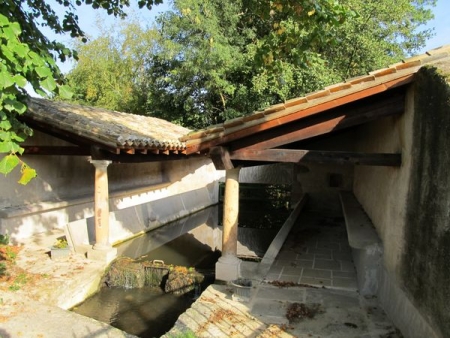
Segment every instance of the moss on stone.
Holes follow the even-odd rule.
[[[401,268],[401,274],[406,290],[411,296],[419,311],[432,321],[431,325],[446,337],[450,332],[450,211],[450,88],[448,84],[450,72],[432,67],[423,67],[418,73],[414,82],[415,92],[412,156],[411,179],[408,194],[405,233],[405,243]]]

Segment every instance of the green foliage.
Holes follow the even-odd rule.
[[[26,184],[36,176],[36,172],[18,157],[24,152],[20,145],[28,136],[32,135],[32,130],[20,121],[20,116],[24,114],[27,108],[26,99],[28,95],[25,89],[26,84],[31,85],[35,92],[44,97],[51,97],[55,95],[67,99],[72,96],[72,91],[65,83],[64,79],[55,61],[56,57],[63,61],[69,58],[77,58],[77,53],[61,43],[49,40],[40,30],[40,26],[46,26],[56,33],[61,34],[67,32],[74,38],[80,37],[82,41],[87,41],[78,24],[78,17],[75,11],[77,6],[84,4],[90,5],[93,9],[101,8],[109,14],[120,17],[125,17],[124,7],[130,6],[129,0],[75,0],[77,1],[55,0],[61,5],[65,7],[66,11],[61,21],[46,0],[27,1],[23,0],[0,0],[0,153],[7,154],[0,162],[0,173],[7,174],[19,166],[22,173],[19,184]],[[150,8],[155,4],[160,4],[162,0],[138,0],[139,8],[145,7]]]
[[[54,248],[58,248],[61,249],[66,248],[68,247],[68,243],[66,238],[59,238],[53,245],[52,247]]]
[[[417,28],[431,18],[431,11],[424,9],[424,5],[433,5],[435,0],[399,0],[394,9],[390,0],[375,1],[349,0],[339,2],[327,0],[309,1],[232,1],[225,4],[221,1],[179,0],[174,2],[174,10],[161,16],[158,21],[160,34],[159,47],[151,62],[149,76],[149,105],[154,115],[194,128],[200,128],[252,112],[345,79],[384,66],[424,45],[425,39],[431,35],[429,31],[419,32]]]
[[[144,114],[147,95],[147,89],[145,73],[146,63],[153,51],[153,43],[156,32],[152,29],[144,30],[134,18],[121,26],[107,29],[101,27],[101,37],[85,44],[77,43],[76,48],[79,52],[79,59],[76,67],[68,74],[67,78],[75,93],[72,101],[130,113]]]
[[[1,262],[0,263],[0,277],[2,276],[6,276],[7,274],[7,268],[5,263]],[[1,305],[1,301],[0,303]]]
[[[0,245],[8,245],[10,241],[10,236],[7,234],[4,235],[0,234]]]
[[[418,29],[433,16],[427,6],[435,5],[435,0],[398,0],[394,9],[390,0],[332,0],[224,1],[176,0],[173,4],[173,10],[162,14],[157,20],[157,32],[153,29],[144,30],[133,21],[129,26],[125,25],[118,31],[105,31],[102,37],[79,49],[80,62],[69,76],[72,85],[76,90],[78,101],[124,111],[153,115],[195,129],[222,122],[313,91],[343,80],[392,63],[422,47],[432,32]]]
[[[18,274],[14,280],[13,284],[10,285],[9,288],[10,291],[16,291],[20,290],[20,288],[28,282],[28,277],[26,273],[20,273],[22,274]]]

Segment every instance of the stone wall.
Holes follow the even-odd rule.
[[[123,240],[216,203],[218,199],[218,180],[224,173],[216,171],[211,161],[205,158],[194,158],[187,160],[133,164],[111,164],[108,168],[110,199],[111,243]],[[8,232],[14,242],[23,242],[32,235],[57,229],[63,229],[68,225],[75,241],[79,243],[91,242],[93,229],[93,200],[95,167],[83,156],[24,156],[24,160],[38,171],[38,177],[25,186],[16,183],[20,173],[14,172],[7,176],[0,176],[0,183],[2,187],[0,194],[0,233]],[[62,141],[42,133],[37,133],[28,141],[34,145],[70,145]]]
[[[359,167],[355,168],[354,192],[373,222],[384,244],[384,265],[380,283],[379,298],[385,310],[406,337],[450,337],[450,229],[449,225],[450,195],[450,90],[445,77],[435,68],[425,67],[420,70],[407,94],[405,114],[397,118],[387,118],[360,128],[359,133],[359,151],[402,152],[402,164],[401,168],[375,167]]]

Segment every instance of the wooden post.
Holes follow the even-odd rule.
[[[225,194],[224,198],[222,248],[222,255],[219,259],[216,265],[216,277],[218,280],[231,281],[238,278],[240,273],[240,265],[241,261],[237,258],[237,247],[239,200],[239,175],[240,167],[226,170]]]

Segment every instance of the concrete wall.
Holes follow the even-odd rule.
[[[444,78],[434,69],[423,67],[417,75],[413,86],[408,90],[405,114],[398,118],[388,118],[365,126],[359,129],[359,151],[402,151],[402,166],[398,168],[376,167],[355,167],[354,190],[355,194],[374,224],[384,244],[384,265],[380,283],[379,298],[385,310],[406,337],[450,337],[450,229],[449,225],[450,195],[450,89]]]
[[[216,171],[212,163],[206,158],[139,164],[111,164],[108,168],[110,199],[111,242],[121,241],[134,235],[157,227],[165,223],[179,218],[217,202],[218,188],[217,181],[224,173]],[[5,177],[0,175],[0,184],[2,188],[0,195],[0,233],[8,232],[14,242],[22,242],[34,234],[65,228],[68,224],[74,240],[79,243],[93,242],[93,213],[94,167],[86,157],[52,156],[25,156],[24,160],[38,172],[38,177],[24,187],[16,183],[20,174],[16,171]],[[68,145],[62,141],[42,133],[36,133],[28,142],[35,145]]]
[[[338,194],[340,190],[351,190],[353,182],[353,166],[347,165],[313,164],[309,163],[305,164],[280,163],[276,164],[244,168],[240,171],[239,181],[242,183],[251,183],[282,184],[291,185],[292,201],[293,206],[305,192],[309,195],[307,209],[335,212],[340,212],[340,204]],[[344,138],[336,138],[332,143],[340,150],[349,150],[347,143],[350,143]],[[316,147],[323,150],[325,146],[321,142],[309,145],[312,148]]]

